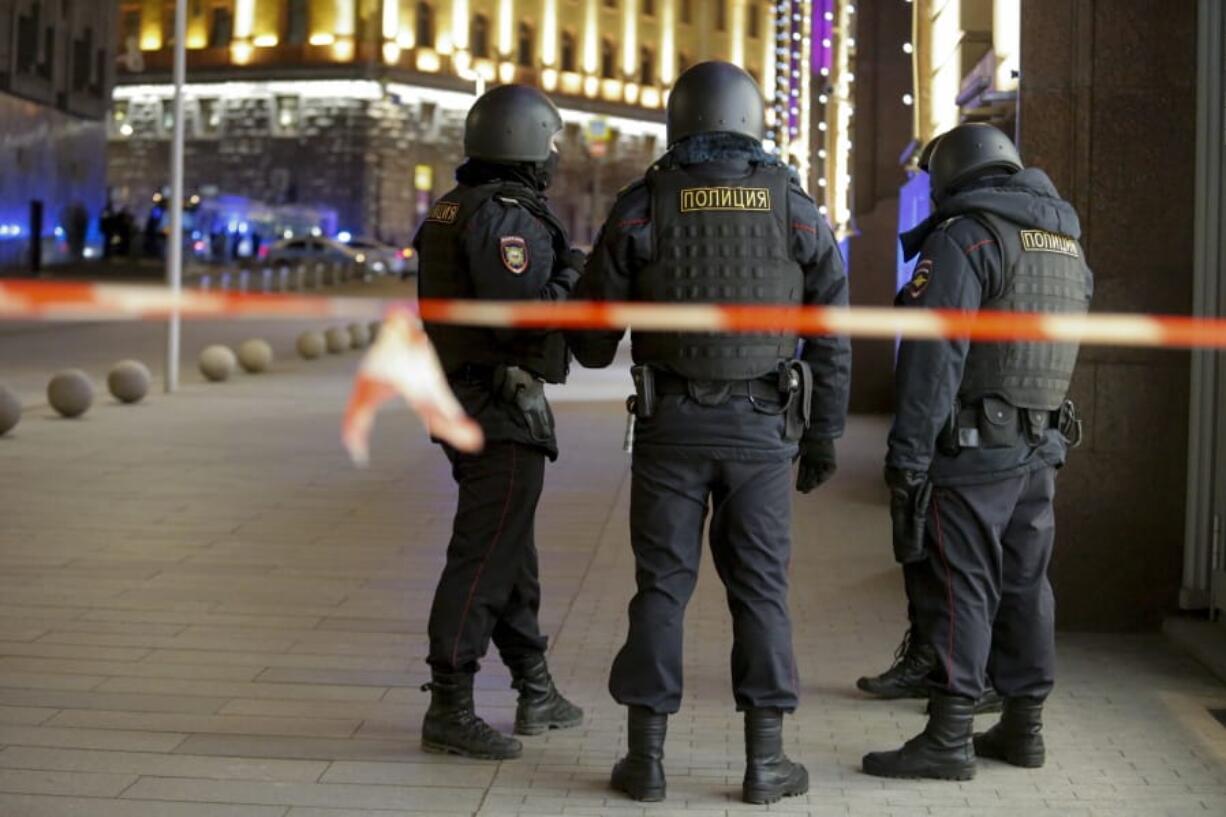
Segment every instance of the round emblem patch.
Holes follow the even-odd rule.
[[[504,265],[510,272],[516,275],[521,275],[526,271],[529,265],[529,254],[525,239],[518,236],[508,236],[500,239],[501,258]]]

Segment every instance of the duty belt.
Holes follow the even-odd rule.
[[[998,398],[987,398],[969,406],[959,406],[940,436],[941,447],[949,454],[964,449],[1012,447],[1024,442],[1037,446],[1048,429],[1057,429],[1074,448],[1081,444],[1082,424],[1072,401],[1066,400],[1060,409],[1052,411],[1016,407]]]
[[[781,391],[777,376],[771,375],[766,377],[750,380],[726,381],[714,381],[718,385],[727,387],[729,397],[746,397],[756,401],[783,403],[788,399],[788,394]],[[653,373],[656,393],[660,395],[690,395],[691,389],[689,379],[655,369]]]

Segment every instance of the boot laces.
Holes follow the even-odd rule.
[[[890,668],[892,670],[896,668],[914,663],[916,659],[915,650],[913,650],[913,642],[912,629],[908,628],[905,632],[901,641],[894,653],[893,663]]]

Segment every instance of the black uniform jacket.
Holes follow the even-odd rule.
[[[579,277],[579,272],[571,268],[567,259],[557,260],[550,231],[536,216],[507,196],[491,195],[465,223],[461,249],[463,270],[437,271],[433,274],[461,274],[469,277],[473,299],[480,300],[566,300]],[[470,377],[458,372],[450,378],[453,390],[468,414],[478,422],[488,441],[510,441],[543,447],[553,459],[558,455],[556,439],[534,440],[522,415],[514,406],[496,399],[491,390],[488,377]],[[487,342],[506,345],[511,339],[538,331],[498,329],[488,333]],[[414,241],[420,252],[429,252],[431,230],[440,227],[426,220]],[[423,259],[422,276],[430,274],[428,259]]]
[[[780,419],[755,413],[746,400],[733,400],[720,411],[706,410],[679,397],[663,397],[662,406],[676,401],[675,411],[661,412],[660,423],[641,424],[636,449],[667,445],[674,453],[689,448],[702,455],[750,459],[795,454],[795,445],[779,439]],[[633,184],[619,197],[599,236],[574,297],[582,300],[635,301],[635,276],[653,260],[653,236],[650,191],[645,184]],[[792,221],[789,238],[792,257],[804,270],[804,305],[845,306],[848,302],[848,286],[843,262],[834,236],[812,200],[793,177],[789,203]],[[806,437],[832,439],[842,435],[848,405],[851,358],[849,340],[841,337],[816,336],[803,338],[802,358],[812,367],[815,382],[812,421]],[[611,364],[624,331],[575,333],[571,341],[576,359],[584,366],[599,368]],[[748,159],[728,158],[686,167],[687,172],[710,180],[711,185],[729,184],[748,175],[752,169]]]
[[[974,218],[975,212],[991,212],[1024,228],[1040,229],[1079,239],[1082,230],[1074,207],[1062,200],[1048,176],[1039,169],[1027,169],[1011,176],[992,176],[977,181],[942,202],[930,218],[901,237],[905,256],[913,257],[918,251],[924,272],[899,292],[896,303],[899,307],[975,311],[1004,287],[1002,252],[990,230]],[[953,411],[970,343],[958,338],[938,341],[902,341],[896,365],[895,416],[889,439],[887,465],[901,469],[929,473],[934,485],[952,485],[988,482],[1037,468],[1063,465],[1068,451],[1065,439],[1054,429],[1049,429],[1038,447],[1023,440],[1013,448],[965,449],[952,457],[939,451],[937,437]]]

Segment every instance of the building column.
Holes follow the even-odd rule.
[[[1021,152],[1026,163],[1044,169],[1080,213],[1086,257],[1096,274],[1094,312],[1191,313],[1194,254],[1197,14],[1196,3],[1158,4],[1141,0],[1028,0],[1021,21]],[[1152,626],[1177,604],[1184,534],[1189,403],[1189,356],[1186,352],[1090,347],[1083,349],[1071,393],[1086,419],[1086,440],[1061,473],[1057,509],[1058,537],[1052,569],[1061,627],[1081,629],[1126,629]]]

